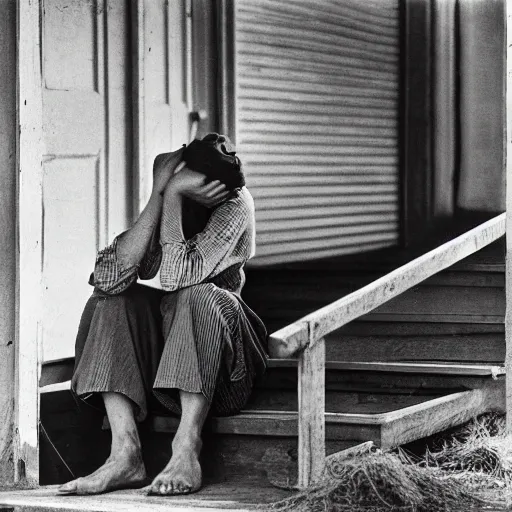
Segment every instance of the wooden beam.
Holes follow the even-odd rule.
[[[0,167],[2,171],[0,194],[0,231],[2,238],[0,245],[0,328],[0,414],[2,420],[0,424],[0,488],[11,485],[14,480],[14,469],[12,457],[13,449],[12,441],[13,437],[15,361],[16,275],[16,211],[17,205],[16,190],[17,182],[16,141],[17,126],[16,83],[17,78],[16,59],[16,2],[0,2],[0,48],[2,48],[2,73],[0,73],[0,95],[1,99],[0,118]]]
[[[42,313],[42,287],[43,225],[42,192],[43,170],[42,166],[43,144],[42,115],[42,89],[40,44],[41,38],[41,9],[40,0],[18,2],[18,148],[18,248],[17,303],[18,307],[17,334],[15,343],[16,359],[15,386],[15,415],[13,429],[15,484],[23,486],[37,486],[39,477],[38,442],[39,400],[38,386],[40,362],[39,354],[41,339]]]
[[[236,144],[236,100],[238,92],[236,88],[237,84],[235,38],[236,8],[236,3],[231,0],[217,0],[217,49],[218,75],[217,83],[218,129],[221,133],[228,134],[232,142]]]
[[[506,142],[504,148],[505,153],[504,158],[506,169],[506,204],[507,214],[506,229],[507,233],[506,238],[506,286],[505,284],[506,298],[505,331],[506,347],[506,359],[505,363],[506,371],[506,427],[508,435],[512,435],[512,3],[507,1],[506,4],[506,62],[505,93],[506,107],[505,124]]]
[[[132,38],[132,89],[133,123],[133,193],[132,217],[135,222],[148,200],[148,193],[150,185],[146,167],[145,118],[145,88],[144,84],[145,64],[145,47],[144,0],[131,0]]]
[[[419,242],[432,220],[432,184],[433,180],[432,169],[432,94],[433,88],[432,71],[432,0],[405,0],[400,2],[401,8],[401,96],[400,100],[401,128],[401,185],[402,193],[401,236],[403,245],[409,246]]]
[[[500,375],[505,374],[505,368],[499,365],[458,363],[453,362],[442,364],[444,363],[394,362],[358,362],[336,361],[326,361],[325,368],[330,370],[347,371],[387,372],[422,374],[452,375],[475,376],[487,376],[495,379]],[[269,359],[269,368],[288,368],[298,366],[300,359]]]
[[[317,343],[305,349],[299,360],[298,371],[298,408],[299,412],[298,425],[298,487],[305,488],[318,482],[323,475],[325,467],[325,341],[320,339]]]
[[[270,349],[272,357],[295,357],[297,352],[346,324],[368,313],[397,296],[435,274],[447,268],[500,238],[505,234],[505,214],[501,214],[477,227],[421,256],[378,279],[366,286],[304,317],[298,321],[270,335]]]
[[[435,433],[444,431],[448,429],[462,424],[486,412],[502,412],[504,404],[504,387],[498,383],[481,388],[455,393],[413,406],[393,411],[385,414],[385,418],[381,424],[381,448],[386,449],[394,448],[412,441],[425,438]]]
[[[451,217],[454,211],[454,195],[456,152],[456,40],[456,0],[434,0],[432,6],[434,12],[432,18],[432,36],[434,40],[433,72],[431,82],[433,86],[432,99],[432,139],[433,149],[432,164],[435,174],[432,178],[433,184],[433,215]]]

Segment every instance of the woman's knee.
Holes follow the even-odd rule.
[[[212,283],[203,283],[187,288],[187,301],[190,306],[201,308],[199,309],[208,308],[214,310],[220,305],[230,305],[235,303],[235,300],[229,292],[218,287]]]

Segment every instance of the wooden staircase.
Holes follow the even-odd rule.
[[[501,240],[413,288],[367,315],[326,335],[326,390],[325,394],[326,452],[332,453],[370,440],[384,448],[390,448],[416,440],[464,422],[481,413],[504,409],[504,255],[503,244]],[[264,490],[274,483],[295,482],[297,472],[297,359],[272,359],[265,379],[259,383],[247,408],[237,416],[211,419],[207,424],[203,466],[208,482],[249,482]],[[249,268],[244,298],[274,331],[381,276],[415,255],[401,252],[376,254],[357,260],[335,261],[268,269]],[[102,428],[103,414],[75,400],[65,388],[71,374],[71,360],[46,365],[42,374],[41,420],[45,430],[41,436],[41,474],[45,484],[59,483],[70,478],[69,472],[56,454],[57,449],[76,474],[85,474],[101,463],[108,452],[108,433]],[[145,456],[150,473],[158,473],[170,456],[170,439],[177,426],[177,419],[156,411],[141,429],[146,451]],[[92,436],[96,449],[93,455],[89,444],[84,447],[83,438]]]

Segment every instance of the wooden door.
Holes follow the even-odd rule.
[[[129,14],[127,2],[115,0],[89,0],[70,2],[66,0],[44,0],[42,18],[43,129],[46,149],[43,161],[43,274],[44,296],[43,325],[43,361],[73,356],[76,331],[84,304],[93,289],[88,284],[88,277],[93,268],[96,251],[124,229],[130,216],[131,176],[131,86],[128,71],[129,48],[128,39]]]

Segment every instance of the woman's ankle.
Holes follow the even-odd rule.
[[[184,450],[191,451],[195,451],[198,455],[201,450],[202,446],[202,440],[200,432],[192,429],[185,432],[181,432],[178,430],[172,442],[173,453]]]
[[[111,457],[118,458],[134,460],[142,460],[141,448],[141,444],[138,436],[129,435],[124,438],[116,440],[113,440],[111,447]]]

